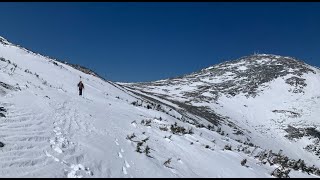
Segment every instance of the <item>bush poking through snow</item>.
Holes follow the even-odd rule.
[[[152,156],[150,156],[150,151],[151,149],[147,144],[144,150],[142,151],[143,144],[147,142],[146,141],[150,140],[149,139],[149,137],[141,141],[136,141],[137,143],[136,148],[136,152],[141,153],[145,153],[146,155],[147,156],[152,158]]]
[[[295,170],[300,170],[305,171],[306,167],[304,160],[299,159],[299,160],[295,162],[292,168]]]
[[[31,74],[33,73],[29,70],[27,69],[26,68],[24,72]]]
[[[145,148],[145,150],[143,152],[147,155],[145,156],[151,157],[153,156],[150,156],[150,152],[151,148],[147,145]]]
[[[206,127],[202,124],[197,124],[196,126],[197,128],[201,128]]]
[[[188,128],[187,134],[194,134],[193,129],[191,127],[189,130]]]
[[[226,150],[230,150],[231,152],[232,148],[231,145],[225,145],[224,149]]]
[[[136,106],[142,106],[138,104],[138,101],[134,101],[130,103],[133,105]]]
[[[168,131],[168,128],[166,127],[160,127],[158,128],[162,131]]]
[[[223,136],[226,134],[224,133],[226,132],[222,131],[221,127],[218,127],[217,132],[218,133]]]
[[[211,126],[210,123],[207,127],[208,130],[214,131],[214,126]]]
[[[17,90],[17,88],[13,86],[0,81],[0,86],[6,89],[11,90]]]
[[[185,133],[185,128],[183,127],[178,126],[176,122],[175,123],[174,125],[171,125],[170,129],[173,134],[183,134],[184,131]]]
[[[173,134],[181,134],[179,135],[188,134],[193,134],[193,132],[192,128],[187,130],[183,127],[182,126],[178,126],[176,122],[175,123],[174,125],[171,125],[170,129]]]
[[[147,140],[148,142],[149,138],[149,137],[146,138],[141,141],[144,143],[146,143]]]
[[[6,112],[6,109],[4,107],[0,107],[0,111]]]
[[[245,141],[244,144],[247,145],[252,146],[250,147],[255,147],[257,146],[253,144],[253,143]]]
[[[289,174],[291,170],[292,169],[288,169],[281,166],[281,167],[276,168],[271,174],[271,175],[276,177],[279,178],[290,178]]]
[[[168,136],[163,137],[169,139],[170,141],[172,136],[171,134],[170,136],[166,137]]]
[[[4,143],[0,142],[0,146],[1,148],[4,147]]]
[[[136,148],[136,152],[143,153],[141,150],[141,146],[143,145],[143,142],[138,142]]]
[[[55,65],[57,66],[59,65],[55,62],[51,62]]]
[[[5,110],[4,107],[0,107],[0,117],[7,117],[1,112],[6,112],[6,108]]]
[[[241,162],[241,165],[244,166],[245,166],[245,165],[247,161],[247,159],[243,159]]]
[[[164,162],[164,165],[165,167],[173,169],[174,168],[169,166],[171,162],[171,159],[173,158],[169,158],[168,160]]]
[[[276,177],[288,177],[288,174],[292,169],[298,171],[300,170],[309,174],[314,174],[319,176],[320,174],[320,169],[315,167],[314,165],[312,166],[307,166],[304,161],[304,160],[299,159],[299,160],[290,159],[286,156],[282,154],[282,150],[279,151],[279,153],[274,153],[270,150],[268,153],[266,150],[264,150],[260,152],[253,158],[256,158],[263,164],[269,163],[271,166],[275,164],[277,164],[282,168],[278,168],[273,171],[271,175],[275,176]]]
[[[133,133],[131,135],[127,135],[126,139],[130,140],[131,142],[133,138],[137,136]]]
[[[151,126],[151,120],[142,120],[141,123],[142,125],[147,126]]]

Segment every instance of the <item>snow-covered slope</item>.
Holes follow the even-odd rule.
[[[174,103],[181,107],[185,108],[185,110],[203,118],[226,131],[231,138],[243,142],[249,142],[262,148],[277,151],[282,150],[289,157],[297,159],[300,158],[311,164],[316,164],[319,168],[320,148],[319,141],[320,135],[319,122],[320,110],[320,73],[319,69],[308,65],[294,58],[265,54],[257,54],[230,61],[206,68],[191,74],[175,78],[146,83],[122,83],[129,89],[138,90],[148,94]]]
[[[136,90],[125,88],[119,84],[104,80],[85,70],[80,71],[68,65],[33,52],[9,42],[5,39],[0,37],[0,172],[0,177],[272,177],[271,173],[279,166],[280,160],[285,156],[275,153],[269,153],[269,160],[276,163],[272,165],[263,162],[266,148],[242,142],[233,137],[224,135],[217,125],[210,123],[205,116],[200,116],[196,113],[199,109],[188,109],[188,102],[185,106],[166,98],[161,98]],[[209,107],[218,112],[217,118],[222,122],[234,122],[233,118],[246,113],[245,108],[238,111],[230,111],[226,108],[232,107],[236,100],[225,97],[218,103],[225,108],[219,108],[218,104]],[[289,177],[319,177],[320,171],[316,168],[311,169],[313,173],[309,174],[297,170],[290,172]],[[85,86],[83,97],[78,96],[77,86],[80,76]],[[307,166],[320,166],[313,161],[306,161]],[[248,123],[244,126],[236,125],[239,129],[253,127]],[[230,117],[221,116],[226,111]],[[312,103],[317,104],[317,99],[313,99]],[[244,124],[244,119],[236,119]],[[240,164],[245,158],[247,163]],[[311,104],[306,100],[305,105]]]

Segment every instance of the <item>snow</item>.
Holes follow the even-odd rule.
[[[144,98],[130,92],[125,88],[102,80],[94,76],[85,74],[62,63],[56,62],[59,66],[53,65],[54,60],[32,53],[12,45],[8,46],[0,44],[0,56],[10,61],[11,63],[0,61],[0,81],[22,90],[10,90],[0,87],[0,106],[6,108],[6,117],[0,119],[0,141],[6,144],[0,152],[0,177],[66,177],[70,178],[103,177],[157,177],[271,177],[270,173],[276,168],[268,165],[258,164],[258,160],[242,152],[224,150],[224,146],[229,144],[235,147],[241,143],[204,128],[197,128],[193,125],[180,121],[171,115],[181,116],[175,109],[168,113],[130,104]],[[241,97],[234,99],[223,98],[220,103],[225,109],[218,108],[213,105],[219,112],[227,114],[243,124],[248,120],[255,126],[262,124],[268,124],[264,117],[277,117],[269,111],[275,107],[284,109],[283,102],[293,103],[295,97],[287,97],[279,98],[271,104],[263,103],[266,97],[279,95],[283,92],[283,88],[274,81],[276,89],[270,95],[266,94],[255,102]],[[164,127],[170,128],[174,123],[194,130],[194,134],[177,135],[159,128]],[[188,92],[199,86],[202,82],[185,85],[168,89],[171,93]],[[161,102],[166,110],[172,107],[179,109],[177,105],[161,98],[138,92]],[[150,149],[150,158],[143,153],[136,152],[137,142],[149,138],[142,146],[143,151],[147,144]],[[85,87],[82,98],[78,94],[76,85],[80,79],[80,75]],[[312,85],[306,92],[309,97],[317,93],[318,85]],[[315,177],[301,172],[293,172],[293,177]],[[315,106],[309,113],[312,118],[319,117],[319,113],[311,113],[320,106]],[[246,157],[248,160],[248,167],[241,166],[240,162]],[[142,125],[141,120],[151,120],[151,126]],[[250,111],[242,108],[240,101],[251,107]],[[132,141],[125,138],[133,132],[136,136]],[[317,76],[309,76],[307,81],[319,80]],[[171,158],[170,168],[165,166],[164,162]],[[261,138],[266,145],[274,142]],[[304,155],[310,162],[317,163],[311,160],[311,156]],[[287,143],[287,151],[294,146]],[[14,62],[18,66],[12,71]],[[253,107],[257,103],[261,103],[260,107]],[[212,148],[204,148],[207,144]],[[202,95],[210,96],[209,92]],[[242,114],[247,116],[241,119]],[[262,106],[268,108],[263,110]],[[296,156],[303,154],[299,152]],[[315,99],[314,103],[318,105]]]
[[[229,98],[223,95],[219,100],[219,104],[223,106],[223,108],[213,104],[211,108],[215,108],[218,113],[225,114],[234,119],[244,127],[249,125],[253,127],[246,127],[252,131],[259,131],[253,135],[256,143],[265,148],[276,150],[282,149],[290,156],[297,159],[304,157],[308,163],[313,164],[320,165],[318,160],[313,156],[301,149],[306,146],[301,144],[304,142],[288,143],[288,140],[284,138],[280,138],[279,134],[285,135],[281,127],[285,127],[288,125],[299,125],[302,121],[304,125],[308,124],[318,126],[320,125],[320,123],[317,119],[320,114],[318,110],[320,107],[319,101],[313,101],[313,104],[309,104],[312,97],[319,96],[320,92],[316,90],[320,89],[319,84],[311,83],[320,80],[318,75],[307,74],[302,78],[306,78],[308,86],[305,91],[305,95],[292,96],[286,93],[290,87],[288,84],[283,83],[283,79],[279,78],[272,82],[270,84],[272,91],[265,91],[255,98],[247,98],[244,96],[236,96],[233,98]],[[284,114],[273,113],[272,110],[282,110],[282,109],[305,114],[300,118],[284,118]],[[270,97],[272,97],[272,101],[270,101]],[[264,135],[260,136],[262,132]],[[297,149],[297,146],[301,148]]]
[[[240,66],[239,65],[238,70],[243,71],[247,70],[248,68],[245,66]]]
[[[300,78],[305,79],[306,86],[301,93],[292,93],[294,88],[284,81],[294,75],[291,74],[278,78],[264,84],[258,88],[259,95],[255,97],[248,97],[241,93],[235,96],[226,95],[219,92],[219,97],[217,102],[209,101],[199,101],[191,95],[189,96],[182,96],[187,92],[201,92],[198,87],[209,85],[213,86],[217,83],[223,82],[232,79],[232,72],[227,70],[231,68],[240,71],[244,71],[251,67],[246,65],[245,61],[241,61],[230,64],[227,66],[223,64],[218,66],[205,69],[198,74],[188,75],[178,80],[163,83],[153,87],[153,89],[147,89],[151,86],[135,86],[137,89],[146,90],[168,99],[174,99],[178,101],[187,103],[197,107],[207,107],[214,112],[227,118],[246,133],[243,138],[250,138],[251,142],[265,149],[277,152],[282,149],[287,156],[294,159],[304,159],[308,165],[315,165],[319,168],[319,156],[304,149],[308,144],[313,144],[316,138],[306,137],[292,141],[285,137],[288,133],[284,130],[290,125],[296,127],[315,127],[319,131],[320,122],[318,118],[320,114],[319,110],[320,106],[320,94],[319,89],[320,73],[319,69],[308,65],[304,65],[317,73],[304,73]],[[271,61],[276,61],[281,56],[272,56],[272,58],[260,58],[255,65],[259,66],[262,64],[268,65]],[[226,69],[225,73],[220,76],[212,76],[204,70],[209,70],[217,67],[220,69]],[[225,132],[229,134],[233,138],[238,138],[244,140],[242,137],[233,135],[229,127],[222,125]],[[199,95],[201,95],[209,98],[213,96],[209,89]],[[297,70],[289,68],[289,73]],[[193,86],[194,82],[188,80],[196,80],[196,86]],[[294,172],[294,177],[301,177]],[[298,114],[296,118],[292,113]],[[265,56],[265,53],[258,56]],[[175,90],[176,86],[180,88]]]

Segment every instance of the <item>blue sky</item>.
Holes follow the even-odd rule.
[[[283,3],[259,2],[254,3],[244,2],[239,3],[231,2],[202,2],[158,3],[146,2],[142,3],[124,2],[115,3],[111,2],[91,3],[86,2],[68,3],[47,2],[39,3],[33,2],[25,3],[0,3],[0,35],[15,43],[41,54],[85,66],[95,71],[109,80],[127,82],[136,82],[157,80],[187,74],[224,61],[234,59],[257,52],[296,57],[312,65],[320,67],[320,3],[295,3],[291,2]]]

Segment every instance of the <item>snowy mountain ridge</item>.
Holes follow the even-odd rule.
[[[269,89],[283,93],[281,86],[273,86],[284,77],[281,82],[292,97],[286,96],[273,103],[266,101],[267,117],[260,106],[254,109],[254,103],[259,104],[270,96],[269,90],[252,87],[255,96],[248,95],[251,91],[231,86],[224,82],[229,77],[223,76],[205,80],[213,74],[218,76],[222,69],[233,72],[235,77],[244,70],[238,70],[230,66],[221,66],[203,71],[201,75],[195,74],[187,75],[187,79],[179,79],[141,84],[116,83],[104,80],[87,71],[32,52],[13,44],[0,37],[0,150],[0,173],[1,177],[287,177],[320,177],[320,165],[315,154],[302,148],[307,146],[312,150],[318,147],[316,142],[319,130],[316,121],[319,96],[313,90],[318,88],[317,84],[310,85],[310,81],[318,80],[319,70],[298,65],[293,68],[300,68],[303,72],[300,77],[297,69],[295,76],[306,81],[295,80],[284,83],[289,77],[280,73],[275,80],[263,82],[263,78],[258,84],[268,83]],[[76,85],[81,77],[85,86],[83,98],[78,95]],[[234,81],[242,85],[248,83],[253,72],[248,74],[241,80]],[[285,99],[289,104],[299,96],[302,101],[290,106],[278,103]],[[218,86],[210,90],[212,84],[225,85],[220,92],[214,92]],[[255,73],[264,70],[252,64]],[[271,128],[269,136],[264,134],[266,128]],[[300,123],[309,117],[307,130],[304,122]],[[280,140],[271,139],[279,133]],[[255,123],[254,118],[266,117]],[[307,111],[301,111],[301,107],[310,107]],[[204,88],[210,89],[209,94],[205,94]],[[295,146],[301,144],[301,149]],[[228,92],[235,92],[234,96]],[[282,117],[289,117],[286,121]],[[269,124],[274,121],[279,123]],[[318,128],[313,128],[312,123]]]
[[[254,54],[206,68],[194,73],[180,77],[152,82],[144,83],[124,83],[128,88],[142,91],[149,94],[172,102],[184,107],[194,114],[222,127],[233,139],[244,141],[244,139],[262,147],[268,149],[277,150],[281,149],[292,157],[298,158],[302,156],[308,157],[308,161],[318,162],[320,153],[319,148],[319,119],[318,121],[320,102],[319,86],[320,76],[319,69],[306,64],[294,58],[267,54]],[[314,137],[307,133],[299,132],[299,127],[301,131],[307,131],[312,129]],[[291,135],[296,133],[299,134],[299,138],[290,139]],[[304,142],[303,138],[309,139]]]
[[[90,69],[77,64],[73,64],[66,62],[68,61],[63,61],[47,56],[42,55],[38,53],[36,53],[32,51],[20,46],[21,45],[14,44],[10,42],[6,39],[0,36],[0,43],[2,43],[4,45],[8,45],[17,47],[25,51],[25,52],[33,54],[37,56],[40,56],[47,59],[54,64],[58,66],[57,62],[59,62],[70,66],[83,72],[87,74],[90,74],[105,80],[104,78],[97,73]]]

